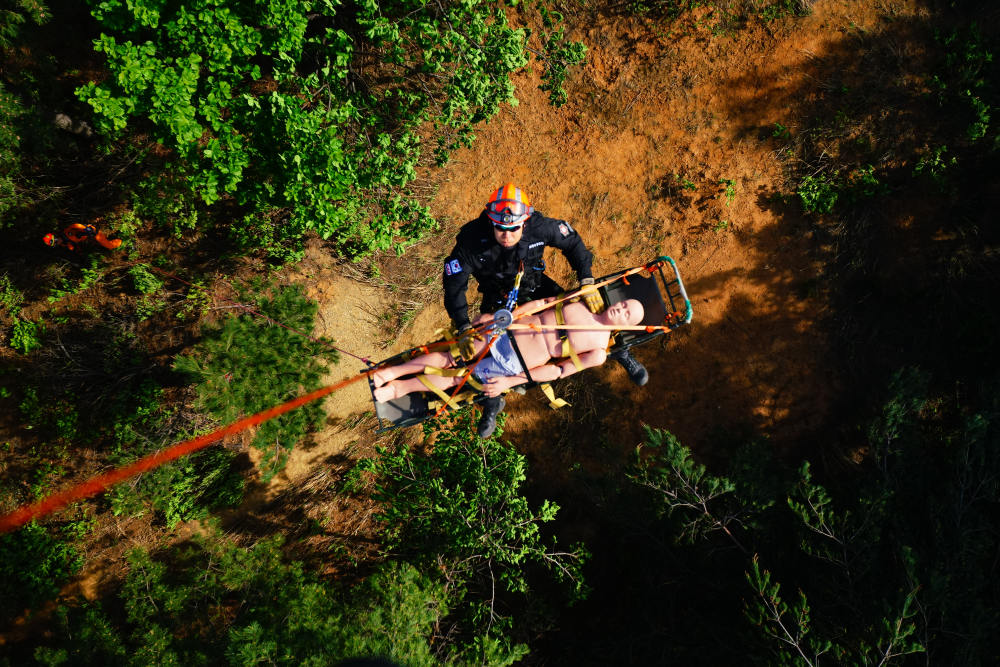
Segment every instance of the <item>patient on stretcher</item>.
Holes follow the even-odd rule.
[[[562,310],[565,325],[596,325],[609,328],[601,329],[560,331],[555,310],[551,309],[517,320],[518,324],[537,324],[541,330],[521,329],[506,332],[495,341],[489,353],[475,367],[473,375],[483,386],[485,395],[493,397],[513,387],[529,381],[508,337],[512,334],[533,382],[549,382],[604,363],[613,327],[636,326],[643,320],[644,311],[640,301],[630,299],[615,304],[598,314],[593,314],[583,303],[566,303]],[[449,352],[432,352],[402,364],[381,368],[373,373],[375,400],[383,402],[414,392],[428,390],[419,378],[403,378],[408,375],[423,374],[426,368],[454,368],[456,364]],[[447,389],[458,384],[462,378],[426,375],[426,379],[440,389]],[[527,302],[514,311],[515,318],[521,312],[530,311],[556,300],[551,298]],[[478,325],[493,319],[493,315],[482,315],[473,322]],[[477,356],[486,345],[486,339],[475,341]]]

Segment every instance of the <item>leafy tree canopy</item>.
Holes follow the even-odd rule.
[[[496,114],[503,102],[516,103],[509,75],[526,64],[530,30],[509,26],[505,4],[497,1],[325,0],[128,0],[109,0],[95,4],[94,15],[106,31],[94,44],[106,55],[111,78],[79,88],[78,95],[93,107],[104,132],[119,131],[138,119],[149,119],[156,140],[175,151],[187,193],[210,205],[229,193],[245,206],[246,216],[233,227],[236,239],[243,247],[264,246],[287,260],[297,254],[286,247],[311,230],[356,254],[391,248],[399,250],[435,225],[427,209],[415,202],[408,191],[422,153],[421,126],[433,120],[439,161],[445,160],[449,151],[473,141],[473,125]],[[561,86],[567,64],[582,63],[584,46],[564,43],[557,13],[545,12],[542,37],[546,85],[556,103],[566,100]],[[171,196],[157,190],[151,199]]]

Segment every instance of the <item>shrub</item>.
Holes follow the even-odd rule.
[[[129,268],[129,273],[132,277],[135,288],[142,293],[148,295],[156,292],[163,288],[163,282],[150,272],[146,265],[139,264]]]
[[[377,457],[360,461],[354,474],[359,481],[365,473],[373,477],[372,497],[381,502],[377,518],[386,528],[383,538],[390,550],[414,555],[429,563],[444,562],[471,577],[485,581],[485,591],[495,591],[497,583],[508,591],[528,592],[527,566],[532,563],[545,565],[567,586],[571,601],[587,597],[580,568],[589,555],[581,544],[566,552],[557,552],[543,541],[539,525],[553,520],[559,507],[547,500],[535,511],[518,491],[526,478],[527,460],[495,438],[478,438],[474,411],[467,410],[447,419],[424,422],[425,438],[435,434],[432,453],[420,455],[405,447],[394,450],[380,447]]]
[[[808,176],[803,179],[796,192],[806,212],[827,213],[831,212],[838,199],[838,194],[833,182],[822,176]]]
[[[16,317],[19,313],[24,300],[24,294],[14,286],[6,274],[0,277],[0,308],[12,317]]]
[[[493,643],[481,642],[462,651],[450,645],[446,636],[435,637],[436,629],[449,611],[444,586],[436,578],[421,573],[410,565],[386,564],[357,586],[338,590],[308,574],[299,562],[286,562],[281,555],[282,538],[264,539],[247,550],[216,536],[194,538],[197,547],[176,553],[169,564],[143,550],[133,550],[128,557],[130,570],[120,597],[127,612],[128,630],[115,626],[96,605],[82,610],[61,610],[61,625],[54,637],[36,651],[36,658],[45,665],[225,664],[241,667],[263,664],[333,666],[348,658],[379,657],[412,667],[463,666],[506,667],[527,652],[522,646],[507,651]]]
[[[0,535],[0,614],[16,614],[22,612],[25,607],[34,606],[55,596],[64,580],[78,571],[83,559],[76,549],[66,542],[53,538],[44,527],[32,522],[13,533]]]
[[[81,293],[98,283],[105,274],[105,271],[99,266],[101,261],[99,255],[94,254],[89,257],[89,265],[80,269],[81,273],[80,281],[76,284],[68,278],[61,278],[60,287],[55,287],[50,289],[50,295],[47,299],[49,303],[53,303],[65,297]]]
[[[36,322],[20,318],[15,316],[11,339],[10,343],[11,347],[23,355],[27,355],[36,349],[39,349],[43,347],[40,337],[46,330],[43,320],[41,318]]]
[[[274,406],[317,388],[325,369],[320,359],[335,363],[339,356],[327,346],[256,317],[245,315],[228,317],[219,326],[205,326],[202,330],[203,336],[191,355],[176,358],[174,368],[195,384],[198,395],[197,406],[225,423]],[[313,403],[261,424],[256,433],[252,444],[263,452],[263,477],[267,482],[283,467],[288,453],[310,428],[320,426],[325,414],[320,404]],[[316,302],[304,296],[300,285],[277,289],[273,298],[259,297],[256,306],[258,312],[303,332],[311,332],[315,326]]]

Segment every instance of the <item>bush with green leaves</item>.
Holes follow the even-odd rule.
[[[78,550],[67,541],[52,537],[47,528],[31,521],[16,532],[0,535],[0,615],[15,615],[54,597],[66,579],[77,572],[82,563],[82,558]]]
[[[153,274],[146,265],[138,264],[129,269],[129,273],[132,278],[135,288],[145,295],[154,294],[164,287],[163,281]]]
[[[277,405],[319,388],[326,366],[320,362],[337,363],[339,354],[328,346],[257,316],[227,316],[219,325],[203,325],[202,337],[190,356],[178,356],[173,367],[197,388],[196,406],[221,421],[227,423]],[[261,466],[264,480],[268,481],[283,468],[289,452],[310,430],[322,424],[325,414],[321,405],[315,402],[261,424],[251,444],[262,452]],[[301,285],[277,288],[271,297],[258,296],[254,310],[272,319],[309,335],[313,330],[318,307],[315,301],[304,296]]]
[[[110,491],[112,513],[116,515],[142,516],[149,505],[171,529],[183,521],[206,518],[211,509],[238,506],[243,498],[246,481],[235,464],[236,454],[220,447],[211,447],[205,450],[162,465],[128,482],[120,484]],[[133,457],[119,457],[115,460],[123,464]]]
[[[58,287],[50,288],[50,295],[47,299],[49,303],[54,303],[66,297],[81,293],[97,284],[106,274],[106,270],[101,267],[101,255],[94,254],[89,257],[87,266],[80,266],[80,281],[75,282],[69,278],[62,278]]]
[[[78,96],[94,108],[100,129],[113,133],[146,118],[155,137],[177,156],[165,179],[145,198],[188,211],[194,198],[211,205],[229,194],[245,207],[230,229],[241,248],[265,247],[282,259],[299,255],[301,237],[310,230],[358,255],[381,249],[401,249],[435,226],[435,221],[409,190],[423,155],[421,132],[425,123],[433,122],[439,162],[457,147],[471,144],[474,125],[495,115],[503,103],[516,103],[510,74],[526,65],[530,31],[509,26],[506,4],[497,0],[425,3],[402,0],[339,3],[328,0],[188,0],[167,4],[151,0],[94,2],[93,14],[104,30],[95,48],[106,55],[111,78],[79,89]],[[582,62],[584,48],[564,41],[557,12],[544,14],[541,58],[545,68],[545,85],[557,103],[564,101],[565,67]]]
[[[838,194],[834,181],[822,175],[818,176],[811,175],[805,177],[797,188],[796,193],[798,195],[804,211],[819,213],[831,213],[838,199]]]
[[[935,39],[944,50],[943,59],[930,83],[940,105],[948,109],[964,126],[963,138],[966,142],[974,143],[984,139],[990,130],[991,115],[997,102],[994,83],[995,71],[994,54],[987,49],[988,40],[981,32],[975,21],[963,29],[955,28],[945,33],[936,32]]]
[[[482,439],[476,433],[476,415],[470,409],[447,418],[424,422],[425,438],[434,437],[430,453],[418,453],[407,447],[378,449],[378,456],[360,461],[354,472],[356,484],[369,479],[371,497],[381,502],[376,516],[385,529],[381,536],[389,550],[430,566],[439,565],[469,581],[482,592],[485,602],[473,608],[472,619],[485,636],[492,625],[507,623],[493,605],[500,590],[526,594],[529,590],[528,571],[532,565],[543,565],[562,583],[570,604],[587,596],[581,569],[589,554],[581,543],[562,551],[541,537],[541,524],[553,521],[559,506],[546,500],[534,511],[520,491],[528,470],[525,458],[498,440],[503,424],[492,438]]]
[[[109,667],[144,664],[219,665],[246,667],[263,664],[333,666],[348,658],[379,657],[411,667],[465,666],[506,667],[524,654],[525,650],[506,651],[492,641],[461,649],[437,632],[449,611],[444,583],[407,565],[387,563],[358,585],[336,588],[307,573],[302,563],[286,561],[281,555],[282,538],[263,539],[247,549],[214,535],[194,538],[196,546],[177,553],[166,563],[161,555],[135,550],[128,555],[130,569],[120,596],[126,610],[126,623],[115,623],[96,604],[83,609],[59,610],[60,626],[54,637],[36,650],[35,657],[43,665],[99,665]]]
[[[45,332],[46,328],[44,322],[41,318],[36,322],[15,316],[10,341],[10,346],[21,354],[26,356],[36,349],[40,349],[44,346],[41,340],[41,335]]]

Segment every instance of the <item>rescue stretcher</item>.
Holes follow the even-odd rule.
[[[645,314],[637,330],[614,332],[609,353],[641,345],[691,322],[693,313],[680,273],[674,260],[667,256],[661,256],[641,267],[622,270],[599,279],[596,283],[605,307],[627,299],[636,299],[643,305]],[[369,373],[368,381],[377,419],[376,433],[416,425],[440,413],[447,413],[485,400],[486,396],[472,387],[467,387],[451,401],[445,402],[432,392],[416,392],[381,403],[375,400],[373,376]],[[427,345],[407,350],[377,364],[371,364],[366,370],[402,363],[414,359],[427,351]],[[530,381],[513,389],[519,393],[542,384]],[[549,389],[546,393],[554,404],[565,403],[553,398]]]

